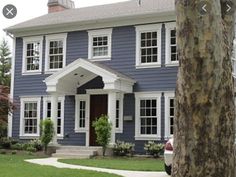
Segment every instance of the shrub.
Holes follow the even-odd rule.
[[[43,148],[43,146],[41,140],[37,139],[33,140],[31,140],[28,144],[33,147],[36,148],[37,151],[41,151]]]
[[[40,140],[41,138],[42,144],[43,144],[45,153],[47,152],[47,149],[48,145],[53,138],[54,134],[54,127],[53,122],[52,120],[48,118],[48,119],[43,120],[41,123],[41,131],[42,129]]]
[[[134,150],[134,146],[136,146],[132,143],[130,143],[122,141],[117,141],[115,145],[113,147],[113,151],[115,155],[120,156],[124,156],[129,155],[127,154],[133,155]]]
[[[155,157],[159,157],[160,154],[163,153],[164,149],[164,145],[162,144],[158,144],[153,141],[149,141],[148,143],[144,145],[144,150],[146,150],[147,154],[151,155]]]
[[[0,138],[7,137],[7,124],[3,122],[0,122]]]
[[[0,154],[4,155],[5,153],[6,155],[6,151],[0,151]]]
[[[103,150],[103,156],[105,156],[106,149],[110,141],[111,133],[111,126],[112,126],[110,122],[109,124],[108,117],[109,116],[103,115],[97,120],[93,122],[93,127],[95,128],[95,132],[97,136],[97,139],[96,140],[98,144],[102,146]]]
[[[12,151],[11,154],[13,155],[17,154],[17,151]]]
[[[26,151],[31,152],[36,152],[38,150],[32,146],[28,146],[26,149]]]
[[[13,150],[23,150],[24,149],[23,146],[25,145],[18,143],[11,146],[12,151]]]
[[[0,139],[0,144],[2,148],[6,149],[10,149],[11,148],[12,140],[10,138],[4,137]]]

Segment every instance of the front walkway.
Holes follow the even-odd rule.
[[[52,166],[57,168],[61,168],[78,169],[89,170],[101,172],[111,173],[123,176],[124,177],[170,177],[164,172],[147,172],[135,171],[117,170],[101,168],[92,167],[88,167],[76,165],[72,165],[63,163],[57,161],[57,158],[48,158],[44,159],[37,159],[25,160],[25,161],[36,164],[43,165]]]

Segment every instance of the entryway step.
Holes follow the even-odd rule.
[[[67,153],[56,153],[51,155],[53,156],[51,157],[55,157],[63,159],[88,159],[94,156],[90,155],[81,154]]]
[[[85,155],[89,155],[93,156],[97,155],[97,151],[93,150],[77,150],[63,149],[59,149],[55,152],[58,153],[69,153],[76,154]]]

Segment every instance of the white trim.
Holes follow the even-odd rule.
[[[63,139],[64,137],[64,117],[65,113],[64,112],[65,100],[65,96],[59,96],[58,98],[58,102],[61,102],[61,133],[59,134],[57,134],[57,139]],[[51,102],[52,97],[50,96],[44,96],[43,99],[43,119],[46,119],[47,118],[46,114],[47,116],[47,103],[50,102]]]
[[[11,69],[11,80],[10,95],[10,100],[13,101],[14,97],[14,88],[15,72],[15,58],[16,42],[16,38],[13,38],[13,46],[12,53],[11,66],[12,64]],[[13,113],[12,113],[8,115],[8,137],[12,137],[12,133],[13,119]]]
[[[50,41],[59,40],[61,40],[63,42],[63,69],[66,65],[66,54],[67,48],[66,50],[67,46],[67,33],[59,33],[61,34],[46,35],[46,39],[45,52],[45,73],[47,74],[51,74],[58,71],[62,69],[62,68],[56,69],[49,69],[49,49]]]
[[[40,113],[41,107],[41,97],[26,97],[28,98],[24,97],[26,98],[20,98],[21,105],[20,106],[20,133],[19,131],[20,137],[39,137],[40,133],[40,115],[41,111]],[[24,103],[27,103],[30,102],[28,103],[35,102],[37,103],[37,133],[35,134],[25,134],[24,131],[23,118],[24,120]]]
[[[234,78],[236,78],[236,40],[235,38],[233,42],[233,46],[232,61],[232,73]]]
[[[124,93],[117,93],[116,96],[116,100],[119,100],[119,128],[116,128],[115,131],[117,133],[123,133],[123,115],[124,101]]]
[[[34,75],[41,74],[42,72],[42,63],[43,47],[43,36],[36,36],[32,37],[24,37],[23,40],[23,46],[22,63],[22,75]],[[39,69],[37,70],[27,71],[26,66],[26,58],[27,44],[30,43],[34,43],[32,42],[36,42],[40,43],[39,48]]]
[[[110,29],[93,30],[88,31],[88,37],[89,41],[88,46],[88,59],[95,61],[98,61],[111,60],[112,52],[112,28],[108,28]],[[103,56],[95,57],[93,56],[93,52],[92,48],[93,44],[93,37],[101,37],[102,35],[102,37],[107,36],[108,40],[108,54],[107,56]]]
[[[136,26],[136,69],[144,68],[148,68],[161,67],[161,34],[162,24],[153,24],[151,25],[146,25]],[[158,53],[157,62],[147,63],[141,63],[141,53],[140,49],[141,37],[141,33],[146,32],[153,32],[153,31],[157,32],[157,39]]]
[[[171,137],[170,130],[170,121],[169,116],[170,114],[169,101],[171,98],[175,98],[175,93],[174,91],[172,92],[166,92],[164,93],[165,101],[165,134],[164,136],[166,140],[170,138]]]
[[[90,98],[89,94],[80,94],[75,96],[75,133],[85,133],[86,138],[86,142],[85,143],[87,147],[89,146],[89,142],[90,134],[89,130],[90,126],[89,128],[90,122]],[[80,104],[79,106],[80,101],[85,101],[86,105],[85,118],[85,128],[79,128],[79,112]]]
[[[135,95],[135,140],[160,140],[161,138],[161,99],[162,93],[160,92],[136,92]],[[140,100],[142,99],[156,99],[157,101],[157,134],[155,135],[141,135],[140,130]]]
[[[177,66],[179,65],[179,61],[171,61],[171,56],[170,41],[170,31],[174,29],[176,26],[176,22],[171,22],[173,23],[167,23],[165,24],[166,38],[166,47],[165,45],[166,50],[164,51],[166,51],[165,58],[165,65],[168,66]]]

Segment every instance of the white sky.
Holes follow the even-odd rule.
[[[8,39],[10,46],[12,42],[11,38],[7,37],[6,36],[5,32],[3,32],[4,27],[5,28],[16,24],[33,18],[46,14],[48,9],[47,8],[47,4],[48,0],[0,0],[0,40],[4,39],[2,38],[7,38],[7,41]],[[127,0],[74,0],[76,8],[90,6],[104,4],[126,1]],[[8,4],[12,4],[15,5],[18,11],[16,17],[12,19],[7,19],[3,16],[2,11],[3,7]]]

